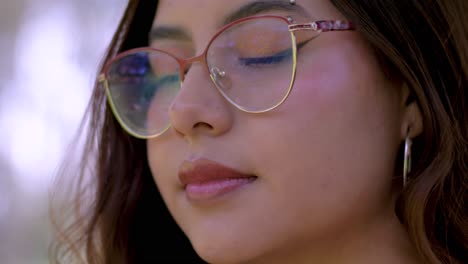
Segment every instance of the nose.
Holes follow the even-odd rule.
[[[171,105],[169,110],[169,114],[172,128],[185,138],[192,141],[195,137],[203,135],[214,136],[219,136],[229,131],[232,126],[233,120],[233,106],[222,97],[210,79],[209,74],[206,69],[202,64],[193,64],[185,76],[181,89]]]

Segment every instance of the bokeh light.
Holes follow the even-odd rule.
[[[0,3],[0,86],[0,263],[9,264],[48,263],[47,250],[50,234],[50,225],[48,217],[48,193],[57,168],[74,136],[83,116],[96,75],[95,73],[126,4],[126,0],[69,0],[65,1],[55,0],[19,0]]]

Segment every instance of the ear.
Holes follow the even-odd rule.
[[[405,81],[402,88],[402,99],[401,103],[403,116],[402,114],[401,131],[401,137],[404,141],[408,134],[410,138],[414,138],[419,135],[423,132],[423,119],[420,108],[407,83]]]

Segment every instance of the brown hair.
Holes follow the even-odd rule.
[[[466,90],[468,83],[468,2],[464,0],[424,0],[404,1],[382,0],[369,1],[345,0],[332,0],[335,6],[351,21],[355,24],[362,35],[371,44],[381,60],[409,85],[420,107],[424,120],[424,132],[415,139],[413,153],[415,160],[409,183],[401,195],[396,209],[422,259],[428,263],[462,263],[468,259],[468,222],[466,201],[468,181],[468,135],[467,108],[468,96]],[[58,241],[52,255],[55,262],[75,260],[90,263],[136,263],[163,260],[178,260],[189,263],[201,261],[165,207],[150,173],[147,162],[145,141],[131,137],[122,130],[106,104],[105,94],[101,86],[96,85],[88,111],[90,123],[77,181],[73,203],[74,222],[65,226],[56,222]],[[147,38],[157,7],[157,1],[130,0],[123,18],[111,43],[105,61],[124,50],[147,45]],[[85,185],[83,180],[87,172],[95,176],[93,184]],[[84,207],[83,200],[89,197],[87,190],[91,190],[92,201]]]

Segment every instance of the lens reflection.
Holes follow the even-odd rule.
[[[124,126],[133,133],[145,137],[163,132],[168,127],[169,121],[168,111],[170,105],[180,88],[179,64],[173,57],[163,52],[149,51],[144,51],[126,55],[112,64],[109,70],[108,82],[109,94],[113,104],[115,114]]]

